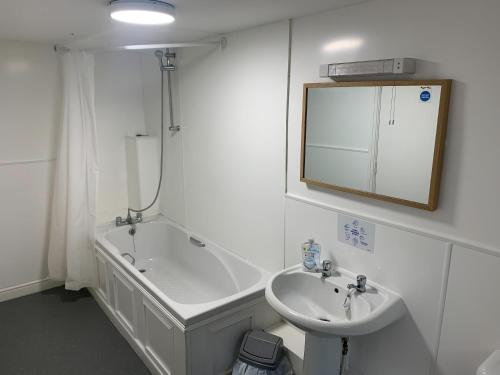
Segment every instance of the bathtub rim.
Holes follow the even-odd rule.
[[[244,263],[259,272],[260,276],[259,280],[250,287],[233,295],[209,302],[196,304],[184,304],[174,301],[136,269],[124,258],[120,256],[121,251],[106,238],[106,234],[110,231],[122,229],[110,223],[102,225],[97,228],[95,247],[126,275],[130,277],[148,293],[176,320],[185,327],[195,324],[243,305],[247,305],[254,300],[261,300],[265,295],[265,288],[271,274],[267,271],[235,253],[189,230],[161,215],[157,215],[144,220],[143,224],[156,223],[165,223],[185,233],[187,237],[193,236],[205,242],[208,250],[214,247],[225,255]]]

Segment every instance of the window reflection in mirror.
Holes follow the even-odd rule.
[[[439,187],[439,183],[451,81],[447,80],[431,81],[391,81],[309,84],[304,85],[304,108],[302,150],[301,180],[308,184],[350,192],[430,210],[436,209]]]

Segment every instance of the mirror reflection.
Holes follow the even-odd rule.
[[[450,86],[450,80],[439,81],[363,82],[316,84],[306,84],[304,91],[304,113],[302,159],[302,180],[310,184],[367,195],[427,209],[434,209],[437,202],[437,194]]]

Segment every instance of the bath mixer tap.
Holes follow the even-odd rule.
[[[356,285],[354,284],[348,284],[347,288],[349,289],[347,290],[354,289],[360,293],[365,293],[366,291],[366,285],[367,277],[364,275],[358,275],[356,279],[357,283]]]
[[[142,223],[143,219],[142,213],[136,213],[136,217],[134,218],[130,215],[130,211],[125,219],[124,219],[120,216],[115,218],[115,223],[117,227],[128,225],[132,225],[133,226],[138,223]]]

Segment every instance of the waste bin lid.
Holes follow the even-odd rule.
[[[283,340],[279,337],[260,330],[253,330],[246,333],[240,348],[239,357],[240,360],[255,366],[267,369],[276,369],[283,355]]]

